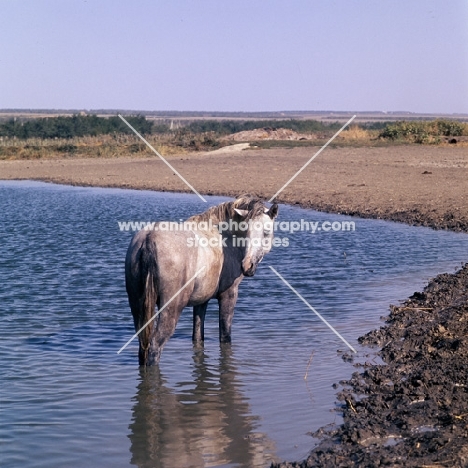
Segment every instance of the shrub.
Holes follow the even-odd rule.
[[[389,124],[380,132],[379,137],[384,139],[395,140],[400,140],[422,144],[436,144],[442,142],[442,137],[457,136],[463,135],[468,126],[462,122],[439,119],[434,121],[402,121]]]
[[[437,119],[437,123],[439,134],[445,136],[459,136],[463,135],[466,129],[467,125],[457,121],[453,121],[442,119],[438,120]]]

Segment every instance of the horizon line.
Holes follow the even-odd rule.
[[[192,116],[208,116],[253,115],[275,115],[279,116],[287,114],[326,114],[351,115],[356,114],[360,115],[377,114],[382,116],[389,115],[435,116],[442,115],[449,115],[468,116],[468,112],[421,112],[402,110],[364,110],[358,111],[336,110],[280,110],[270,111],[266,110],[260,111],[226,111],[204,110],[154,110],[132,109],[106,108],[7,108],[0,108],[0,113],[71,113],[75,112],[96,113],[111,113],[142,114],[168,116],[180,115]]]

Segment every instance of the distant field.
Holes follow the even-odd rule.
[[[262,113],[248,114],[234,113],[228,114],[190,113],[174,113],[174,119],[163,113],[125,115],[126,119],[163,155],[215,150],[236,143],[247,143],[258,148],[320,146],[326,143],[333,134],[351,117],[349,113]],[[83,112],[71,114],[34,111],[4,111],[0,116],[0,159],[53,159],[65,157],[96,158],[110,158],[124,156],[149,156],[152,152],[133,133],[115,113],[90,114]],[[424,115],[411,114],[409,119],[396,120],[403,115],[394,113],[390,116],[395,120],[389,120],[389,114],[377,113],[362,113],[333,141],[332,146],[346,146],[361,147],[409,144],[444,145],[449,144],[468,145],[468,124],[461,119],[435,118]]]
[[[59,116],[70,116],[81,113],[98,115],[103,117],[120,114],[124,115],[141,115],[150,120],[161,122],[170,121],[221,120],[263,120],[267,119],[278,120],[288,119],[309,120],[316,120],[326,122],[346,122],[352,115],[356,115],[356,122],[379,122],[409,120],[420,120],[449,119],[468,122],[468,114],[429,114],[400,111],[396,112],[374,111],[349,112],[327,111],[299,111],[255,112],[215,112],[165,111],[125,110],[112,109],[108,110],[97,109],[93,110],[74,109],[68,110],[42,110],[0,109],[0,121],[12,118],[28,119]]]

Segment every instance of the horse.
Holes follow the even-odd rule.
[[[139,334],[139,365],[150,366],[159,363],[163,348],[174,332],[182,311],[187,306],[193,307],[193,325],[192,340],[196,343],[204,343],[204,321],[208,303],[212,299],[217,299],[219,307],[219,342],[230,343],[232,323],[239,285],[244,277],[252,277],[255,273],[257,266],[272,247],[274,219],[278,216],[278,204],[273,204],[269,209],[259,197],[245,194],[234,200],[211,207],[203,213],[192,216],[182,223],[159,222],[150,230],[140,230],[132,239],[128,248],[125,263],[125,275],[126,289],[135,329]]]

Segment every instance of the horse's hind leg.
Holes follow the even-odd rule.
[[[157,363],[159,359],[159,356],[152,345],[152,341],[151,336],[154,335],[154,329],[155,325],[154,321],[148,323],[149,319],[154,315],[156,301],[148,306],[154,311],[151,315],[147,313],[148,307],[142,294],[138,296],[129,294],[129,301],[134,321],[135,331],[140,331],[138,336],[139,344],[139,365],[152,365]]]
[[[134,281],[127,281],[127,291],[131,310],[133,315],[135,331],[139,332],[138,336],[139,342],[139,365],[151,365],[155,364],[159,361],[160,353],[154,348],[152,340],[158,318],[151,320],[155,313],[156,305],[158,301],[157,286],[151,276],[144,284],[144,278],[136,276]]]
[[[145,365],[153,365],[158,363],[163,349],[168,340],[173,334],[182,311],[184,307],[183,303],[176,301],[174,301],[163,310],[162,311],[155,320],[154,329],[150,339],[150,343],[148,351],[148,359]],[[160,304],[160,309],[164,308],[164,304]]]
[[[200,342],[204,341],[204,323],[208,302],[203,303],[205,304],[198,305],[193,307],[193,329],[192,340],[195,342]]]

